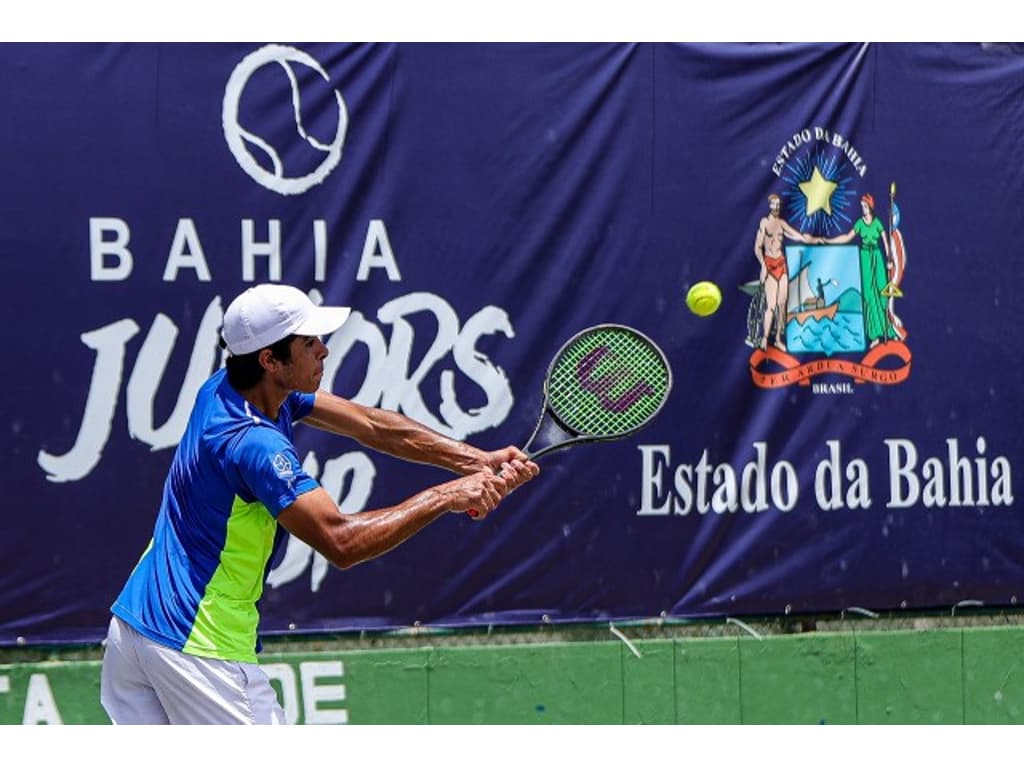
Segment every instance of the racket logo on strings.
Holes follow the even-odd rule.
[[[589,353],[578,363],[577,370],[579,384],[582,388],[595,394],[605,409],[617,413],[625,411],[643,396],[656,394],[654,387],[646,381],[638,381],[627,391],[612,399],[612,393],[621,381],[633,378],[633,372],[629,367],[620,365],[599,377],[594,374],[602,362],[609,357],[614,361],[616,356],[608,346],[599,346]]]

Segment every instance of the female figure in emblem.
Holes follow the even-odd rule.
[[[882,293],[888,282],[889,246],[884,227],[874,213],[874,199],[872,195],[866,194],[861,197],[862,216],[846,234],[823,239],[822,242],[830,244],[847,244],[855,237],[860,237],[859,253],[865,338],[870,348],[889,338],[896,338],[896,333],[888,317],[886,300]]]

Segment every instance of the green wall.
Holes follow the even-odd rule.
[[[900,631],[811,632],[806,634],[645,640],[631,642],[639,657],[622,641],[450,646],[306,653],[265,653],[261,659],[293,720],[304,723],[403,724],[746,724],[955,724],[1024,723],[1024,626]],[[0,725],[30,722],[107,723],[99,701],[99,661],[56,661],[43,663],[0,665]]]

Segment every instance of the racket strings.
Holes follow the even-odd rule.
[[[563,424],[577,433],[606,438],[635,431],[659,411],[667,395],[670,383],[670,375],[667,363],[661,351],[644,337],[624,327],[599,328],[582,334],[565,348],[553,364],[548,383],[548,398],[551,409]]]

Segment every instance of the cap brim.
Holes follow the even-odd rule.
[[[310,336],[322,336],[333,332],[342,326],[352,312],[350,307],[327,307],[317,306],[300,326],[292,332],[297,335]]]

